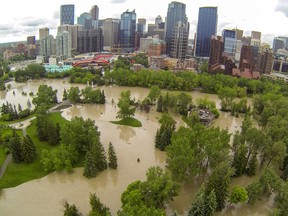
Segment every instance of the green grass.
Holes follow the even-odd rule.
[[[5,188],[14,187],[28,181],[42,177],[50,173],[48,173],[44,171],[41,162],[40,164],[42,150],[45,149],[50,150],[54,148],[59,148],[59,145],[55,147],[51,146],[46,142],[41,142],[39,141],[37,136],[36,129],[35,120],[33,120],[31,125],[27,128],[27,134],[30,136],[34,143],[36,147],[37,151],[37,157],[35,161],[33,163],[29,164],[22,163],[18,164],[13,163],[9,164],[5,173],[0,182],[0,188]],[[49,116],[52,120],[54,123],[58,122],[61,128],[67,121],[67,120],[63,118],[59,112],[55,112],[57,113],[50,113]]]
[[[130,117],[129,117],[122,119],[118,121],[110,121],[110,122],[118,125],[122,125],[136,127],[141,127],[142,125],[142,123],[138,120],[134,118]]]
[[[6,154],[4,152],[4,145],[0,145],[0,168],[5,160],[6,156]]]
[[[36,115],[34,114],[32,114],[24,118],[11,121],[0,121],[0,125],[7,125],[15,123],[20,122],[33,117]]]

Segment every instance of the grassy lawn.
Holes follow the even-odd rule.
[[[34,143],[36,147],[37,151],[37,156],[36,160],[32,163],[31,164],[27,164],[23,163],[17,164],[12,163],[8,166],[6,171],[0,182],[0,188],[6,188],[13,187],[28,181],[42,177],[48,174],[48,173],[44,171],[40,162],[41,157],[41,153],[43,149],[51,150],[53,148],[58,148],[59,146],[54,147],[50,146],[47,142],[40,142],[37,137],[35,121],[35,119],[27,129],[27,134],[30,136]],[[59,123],[61,128],[67,121],[67,120],[62,117],[60,113],[56,112],[58,113],[50,113],[49,115],[51,119],[52,119],[54,123],[58,122]]]
[[[20,122],[33,117],[35,116],[35,114],[31,114],[33,115],[30,115],[24,118],[11,121],[0,121],[0,125],[7,125],[15,123]]]
[[[4,145],[0,145],[0,165],[1,167],[6,157],[6,154],[4,152]]]
[[[127,118],[122,119],[118,121],[112,121],[110,122],[115,124],[129,126],[136,127],[141,127],[142,125],[142,123],[138,120],[136,119],[131,117],[127,117]]]

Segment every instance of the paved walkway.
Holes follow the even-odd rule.
[[[0,169],[0,179],[1,179],[5,172],[8,165],[12,160],[12,154],[8,154]]]

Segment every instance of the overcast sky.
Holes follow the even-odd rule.
[[[15,41],[24,41],[28,35],[35,35],[38,40],[38,29],[42,27],[50,27],[50,34],[56,35],[56,29],[60,22],[59,13],[61,4],[75,4],[75,23],[79,15],[84,12],[88,12],[94,4],[99,6],[100,19],[109,18],[120,18],[120,14],[128,9],[131,11],[135,9],[138,18],[146,18],[148,23],[152,23],[157,15],[161,15],[164,20],[166,16],[168,5],[171,1],[169,0],[93,0],[76,0],[72,1],[62,0],[27,0],[23,1],[17,0],[8,0],[1,4],[0,21],[0,43]],[[271,44],[274,36],[288,36],[288,0],[195,0],[182,0],[181,2],[186,4],[186,12],[190,25],[190,37],[192,38],[196,30],[199,7],[208,6],[218,6],[218,34],[221,34],[223,28],[236,28],[244,30],[244,35],[250,35],[252,30],[258,31],[262,32],[262,41]]]

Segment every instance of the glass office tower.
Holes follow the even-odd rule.
[[[61,5],[60,8],[60,25],[68,24],[69,25],[74,25],[74,14],[75,6],[72,4],[69,4],[65,5]]]
[[[133,52],[135,48],[135,42],[136,22],[136,14],[134,9],[131,13],[127,9],[127,11],[122,13],[121,15],[120,30],[120,45],[119,43],[122,52]]]
[[[197,27],[196,44],[195,55],[199,57],[209,57],[210,53],[210,46],[211,36],[217,34],[217,21],[218,17],[217,12],[217,7],[201,7],[200,9],[199,7],[198,23]]]
[[[232,30],[223,29],[222,34],[224,45],[224,54],[229,57],[233,59],[233,60],[235,59],[236,47],[236,31]]]
[[[168,6],[168,8],[166,20],[166,35],[165,37],[167,54],[171,55],[171,44],[173,35],[173,31],[179,22],[179,21],[186,26],[187,26],[186,6],[184,3],[173,1]]]

